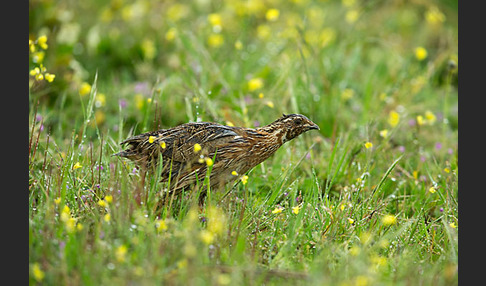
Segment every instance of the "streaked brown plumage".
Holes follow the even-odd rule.
[[[268,125],[254,129],[250,128],[227,126],[209,122],[187,123],[171,128],[145,133],[131,137],[120,143],[122,145],[129,145],[126,149],[114,155],[130,159],[143,169],[154,170],[162,159],[162,168],[161,178],[162,182],[170,181],[169,190],[178,192],[184,189],[189,190],[198,182],[202,183],[208,168],[206,158],[214,159],[210,175],[210,187],[220,189],[227,184],[234,181],[238,178],[233,172],[242,175],[271,156],[280,146],[307,131],[320,128],[305,116],[298,114],[284,115]],[[194,147],[196,143],[202,147],[197,153]]]

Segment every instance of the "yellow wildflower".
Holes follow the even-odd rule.
[[[343,6],[348,7],[348,8],[354,6],[354,5],[356,2],[356,0],[343,0],[341,1],[343,5]]]
[[[258,97],[261,99],[265,96],[264,95],[263,93],[259,93]]]
[[[208,38],[208,46],[216,48],[222,46],[224,42],[224,39],[222,35],[220,34],[211,34]]]
[[[83,82],[80,87],[79,92],[80,95],[83,96],[84,96],[90,93],[91,89],[91,85],[85,82]]]
[[[171,28],[166,32],[165,37],[165,39],[168,41],[173,41],[177,35],[177,30],[175,28]]]
[[[237,50],[242,50],[243,46],[242,42],[239,40],[238,39],[235,43],[235,45],[234,45]]]
[[[283,207],[278,206],[271,212],[274,214],[278,214],[282,213],[283,209]]]
[[[422,47],[417,47],[415,50],[415,56],[417,60],[421,61],[427,58],[427,54],[428,54],[426,49]]]
[[[354,9],[347,11],[345,15],[345,20],[350,24],[355,23],[358,19],[360,15],[360,12],[358,10]]]
[[[347,218],[347,219],[350,224],[354,224],[355,220],[354,222],[354,219],[350,218]]]
[[[211,158],[207,157],[205,159],[206,164],[208,167],[212,166],[214,162],[213,161]]]
[[[433,187],[430,187],[428,191],[431,193],[435,193],[436,191],[437,190]]]
[[[63,209],[62,209],[60,217],[61,221],[66,222],[69,220],[71,216],[70,212],[70,208],[66,205],[64,205]]]
[[[235,171],[231,171],[233,172],[231,173],[233,176],[237,176],[239,174]]]
[[[416,170],[415,169],[412,173],[412,175],[416,181],[417,177],[418,179],[418,171]]]
[[[101,93],[97,93],[95,100],[95,106],[97,107],[101,107],[105,105],[106,103],[106,98],[105,94]]]
[[[79,222],[76,226],[76,229],[77,231],[81,231],[83,229],[83,225],[80,223]]]
[[[163,220],[159,220],[156,225],[157,227],[157,231],[161,232],[162,231],[166,230],[167,229],[167,225],[165,221]]]
[[[388,214],[388,215],[383,216],[381,221],[382,221],[383,224],[387,226],[390,225],[396,224],[397,220],[396,216]]]
[[[155,44],[152,40],[148,39],[144,39],[141,44],[141,49],[143,53],[145,59],[150,60],[154,59],[157,53],[157,50]]]
[[[140,110],[144,107],[145,103],[145,102],[144,98],[142,94],[136,94],[134,98],[135,102],[136,108]]]
[[[263,87],[264,85],[263,79],[261,78],[253,78],[249,80],[247,84],[249,92],[254,91]]]
[[[161,143],[160,141],[160,145],[162,149],[165,149],[166,148],[166,144],[163,140]]]
[[[366,142],[365,144],[365,148],[368,149],[372,148],[373,146],[374,145],[370,142]]]
[[[420,126],[424,124],[424,120],[423,116],[419,115],[416,117],[417,124]]]
[[[29,74],[32,76],[34,76],[40,73],[40,69],[37,67],[35,67],[35,68],[31,70]]]
[[[55,199],[54,202],[56,205],[59,205],[61,201],[61,198],[59,197]]]
[[[35,77],[36,80],[40,81],[44,79],[44,75],[42,74],[37,74]]]
[[[118,262],[124,262],[126,258],[126,254],[128,250],[128,249],[125,245],[121,245],[116,249],[115,254],[115,256]]]
[[[448,225],[452,228],[457,228],[457,225],[453,222],[452,222]]]
[[[265,25],[267,24],[263,24],[258,26],[257,27],[257,37],[262,40],[266,40],[272,35],[272,31],[270,27],[271,26]]]
[[[301,207],[300,206],[296,206],[292,208],[292,213],[297,214],[299,213]]]
[[[208,20],[212,27],[213,25],[213,27],[217,26],[221,27],[222,25],[222,19],[221,15],[220,15],[216,13],[213,13],[208,15]]]
[[[70,217],[65,223],[66,228],[67,232],[72,233],[74,230],[75,232],[76,220],[76,219],[72,217]]]
[[[83,167],[82,166],[79,162],[76,162],[74,166],[73,165],[73,170],[75,170]]]
[[[382,130],[379,132],[379,134],[380,136],[384,138],[387,138],[388,136],[388,130],[386,129]]]
[[[53,82],[53,81],[55,77],[55,75],[53,75],[55,74],[45,73],[45,79],[49,82]]]
[[[341,96],[344,100],[348,100],[353,97],[355,93],[353,89],[347,88],[342,91]]]
[[[194,145],[194,152],[197,153],[202,149],[201,145],[197,143],[195,144]]]
[[[246,184],[248,180],[248,176],[246,175],[245,175],[241,177],[241,181],[243,185],[247,185]]]
[[[106,207],[107,206],[107,202],[104,200],[99,200],[97,204],[102,207]]]
[[[429,110],[428,109],[425,113],[425,118],[428,123],[431,124],[435,123],[436,119],[436,116]]]
[[[214,234],[207,230],[202,230],[200,234],[200,238],[205,244],[210,245],[214,240]]]
[[[393,110],[393,111],[390,112],[388,118],[388,123],[389,123],[391,127],[393,127],[397,126],[400,120],[400,116],[399,113]]]
[[[32,54],[33,53],[36,51],[36,47],[34,42],[31,40],[29,40],[29,50]]]
[[[149,136],[149,140],[148,140],[151,145],[155,140],[157,138],[154,136]]]
[[[32,266],[32,275],[36,281],[40,282],[44,279],[45,275],[45,274],[41,269],[38,263],[34,263]]]
[[[108,203],[111,203],[113,200],[113,196],[112,195],[109,195],[105,196],[104,200]]]
[[[361,249],[358,246],[354,246],[350,248],[349,251],[352,256],[356,256],[359,255],[360,251],[361,253]]]
[[[428,9],[425,14],[425,18],[428,23],[432,25],[435,25],[443,23],[445,20],[445,15],[435,6]]]
[[[103,219],[105,222],[109,222],[111,219],[111,215],[108,213],[104,215]]]
[[[278,20],[280,13],[281,12],[277,9],[270,9],[266,12],[265,16],[268,21],[273,21],[271,22]]]
[[[47,42],[47,36],[43,35],[44,36],[40,36],[37,40],[37,43],[41,48],[45,50],[46,48],[47,50],[48,46],[46,42]]]
[[[268,100],[268,102],[267,100],[265,104],[269,107],[272,108],[274,108],[274,103],[272,101]]]
[[[444,167],[444,172],[449,173],[450,173],[450,168],[446,167],[445,169]]]

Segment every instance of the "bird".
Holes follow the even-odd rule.
[[[221,190],[228,184],[233,182],[270,157],[285,143],[310,130],[320,130],[319,126],[302,114],[284,114],[279,118],[267,125],[255,128],[228,126],[212,122],[191,122],[179,125],[171,128],[148,132],[130,137],[120,143],[121,147],[126,146],[124,150],[113,155],[131,160],[142,170],[154,172],[160,171],[161,182],[169,183],[168,190],[179,194],[184,190],[194,190],[198,186],[202,186],[200,193],[200,204],[205,195],[209,184],[210,190]],[[209,183],[202,185],[207,174],[209,174]]]

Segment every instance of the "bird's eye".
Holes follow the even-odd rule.
[[[300,118],[296,118],[298,119],[294,119],[296,120],[294,121],[296,125],[301,125],[302,123],[302,119]]]

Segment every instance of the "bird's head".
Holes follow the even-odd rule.
[[[267,130],[272,133],[275,132],[282,133],[282,143],[284,143],[291,140],[305,132],[315,129],[320,130],[319,126],[313,122],[305,116],[300,114],[289,114],[287,115],[283,114],[283,116],[279,118],[272,123],[266,126]]]

